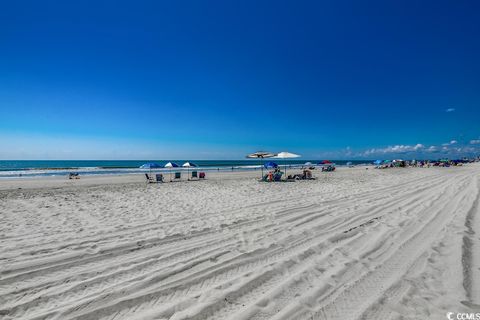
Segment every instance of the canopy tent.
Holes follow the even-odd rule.
[[[197,167],[197,165],[193,163],[189,162],[185,162],[182,166],[182,167],[186,167],[187,169],[187,174],[188,180],[190,180],[189,175],[189,168],[193,167]]]
[[[276,154],[264,151],[259,151],[254,153],[253,153],[246,156],[246,158],[251,158],[262,159],[263,162],[263,159],[268,158],[274,157]],[[261,173],[263,179],[263,165],[261,165]]]
[[[287,167],[285,158],[286,159],[293,158],[297,158],[301,156],[293,153],[287,152],[284,151],[277,154],[274,158],[284,159],[285,175],[287,178]]]
[[[163,167],[168,168],[170,168],[169,172],[170,174],[170,181],[172,181],[172,173],[171,168],[175,168],[180,166],[179,165],[175,163],[171,162],[169,162]]]

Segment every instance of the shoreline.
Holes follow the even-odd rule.
[[[41,188],[56,188],[60,187],[101,185],[129,183],[146,183],[145,173],[150,173],[146,171],[147,172],[123,174],[87,175],[80,176],[80,179],[68,179],[68,175],[62,176],[38,176],[34,177],[0,178],[0,190],[11,190],[20,188],[24,189]],[[206,180],[196,180],[188,181],[186,177],[187,172],[186,168],[182,173],[182,178],[180,181],[168,182],[169,172],[157,172],[152,170],[152,174],[159,173],[163,173],[165,181],[162,185],[185,183],[205,182],[209,180],[215,180],[250,179],[260,179],[260,169],[256,170],[222,171],[206,171]],[[336,170],[365,170],[366,167],[358,167],[352,168],[344,167],[340,167]],[[327,174],[318,169],[312,171],[318,177]],[[297,173],[300,172],[300,169],[288,168],[287,169]],[[269,170],[264,169],[264,173]],[[155,183],[152,185],[158,185]]]
[[[55,188],[81,186],[106,185],[111,184],[134,183],[146,183],[145,173],[151,174],[147,169],[147,171],[128,173],[80,175],[80,179],[68,179],[68,175],[17,177],[4,177],[0,178],[0,190],[28,189],[47,188]],[[260,168],[257,170],[223,170],[218,171],[216,170],[206,171],[207,176],[205,180],[213,180],[250,179],[260,179]],[[177,181],[169,182],[169,171],[162,171],[152,170],[151,175],[158,173],[163,174],[165,182],[160,184],[167,185],[171,183],[194,183],[199,180],[186,180],[187,170],[183,168],[171,171],[182,171],[182,179]],[[377,170],[374,165],[360,165],[352,167],[342,166],[336,166],[336,172],[343,172],[369,170]],[[458,170],[454,167],[450,168],[435,168],[437,167],[425,168],[410,167],[408,168],[390,168],[386,171],[409,170]],[[318,179],[335,173],[322,172],[319,166],[311,172]],[[287,168],[288,174],[301,172],[300,167]],[[480,166],[480,163],[472,163],[465,166]],[[269,171],[264,168],[264,173]],[[284,167],[281,167],[282,172]],[[301,183],[303,181],[296,181]],[[202,169],[196,170],[201,171]]]

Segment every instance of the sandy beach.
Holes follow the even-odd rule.
[[[479,194],[480,165],[476,163],[452,168],[417,168],[381,170],[358,168],[340,168],[334,173],[315,172],[317,180],[286,183],[261,183],[257,181],[260,172],[210,173],[205,181],[146,184],[142,175],[86,177],[74,181],[61,178],[16,179],[0,181],[0,319],[381,319],[444,319],[447,312],[480,312],[480,217]]]

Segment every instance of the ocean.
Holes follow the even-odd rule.
[[[76,172],[81,175],[134,174],[149,172],[149,169],[139,169],[142,164],[153,162],[163,167],[167,162],[174,162],[181,166],[184,163],[188,161],[197,165],[199,170],[209,171],[213,170],[220,171],[260,170],[263,162],[255,159],[250,160],[0,160],[0,178],[15,178],[30,177],[53,176],[65,176],[72,172]],[[274,159],[265,159],[265,161],[272,161],[282,166],[285,164],[290,167],[296,167],[301,166],[307,162],[314,164],[319,164],[323,160],[302,160],[294,159],[290,160]],[[334,160],[333,163],[340,166],[345,165],[350,162],[354,165],[358,165],[372,162],[367,161],[349,160]],[[170,169],[164,168],[151,169],[156,172],[167,171]],[[178,170],[187,170],[182,168],[175,168]]]

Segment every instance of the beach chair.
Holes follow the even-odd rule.
[[[164,182],[163,179],[163,174],[156,174],[156,182],[159,183]]]
[[[197,178],[198,180],[198,172],[196,171],[192,171],[191,176],[192,179]]]
[[[273,178],[273,172],[269,172],[265,174],[259,181],[264,182],[270,182],[274,181]]]
[[[146,176],[147,183],[153,183],[154,181],[152,177],[151,178],[149,174],[145,173],[145,178]]]
[[[205,179],[205,176],[206,178],[205,172],[199,172],[199,178],[201,179]]]
[[[176,180],[179,179],[177,180],[181,179],[181,172],[175,172],[174,179]]]
[[[283,172],[276,172],[273,176],[273,181],[277,182],[282,180],[281,179],[281,178],[283,174]]]

